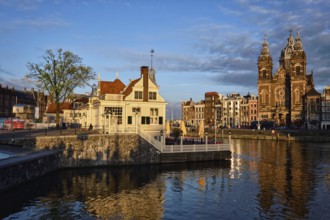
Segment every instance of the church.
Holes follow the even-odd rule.
[[[279,67],[273,75],[273,62],[265,36],[262,46],[261,52],[258,58],[258,92],[259,120],[268,121],[272,121],[277,126],[288,126],[305,127],[309,128],[313,126],[318,127],[320,126],[320,95],[314,88],[313,73],[307,74],[306,67],[306,55],[301,40],[299,32],[295,38],[290,34],[287,40],[287,44],[281,52],[279,60]]]

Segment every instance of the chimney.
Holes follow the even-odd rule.
[[[148,66],[142,66],[141,69],[141,77],[143,80],[143,101],[147,102],[148,100],[148,96],[149,90],[148,85],[149,87],[148,83],[149,79],[149,70]]]

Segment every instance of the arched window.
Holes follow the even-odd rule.
[[[296,66],[296,75],[299,76],[300,74],[300,66]]]
[[[262,71],[263,79],[267,79],[267,75],[266,70],[264,70]]]
[[[263,105],[267,104],[267,100],[268,102],[267,97],[268,94],[266,89],[263,89],[261,93],[261,104],[265,104]]]
[[[300,104],[301,102],[300,90],[298,89],[296,89],[295,92],[295,104]]]

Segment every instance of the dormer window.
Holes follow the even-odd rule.
[[[142,95],[142,91],[135,91],[134,96],[135,99],[137,99],[141,100],[143,96]]]
[[[157,98],[157,93],[155,92],[149,92],[149,100],[156,100]]]

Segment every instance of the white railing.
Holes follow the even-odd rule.
[[[162,143],[158,141],[153,137],[148,134],[140,129],[138,129],[137,132],[139,135],[152,145],[158,149],[158,150],[162,152]]]
[[[185,145],[165,145],[163,148],[163,153],[168,153],[191,152],[202,152],[221,151],[225,151],[230,150],[230,143],[225,143],[223,144],[203,144]]]
[[[223,151],[229,151],[230,149],[230,141],[229,143],[217,144],[204,144],[184,145],[166,145],[163,143],[157,140],[156,139],[145,132],[139,129],[138,130],[138,134],[152,145],[157,148],[160,152],[165,153],[175,153],[186,152],[184,153],[193,152],[202,152]]]

